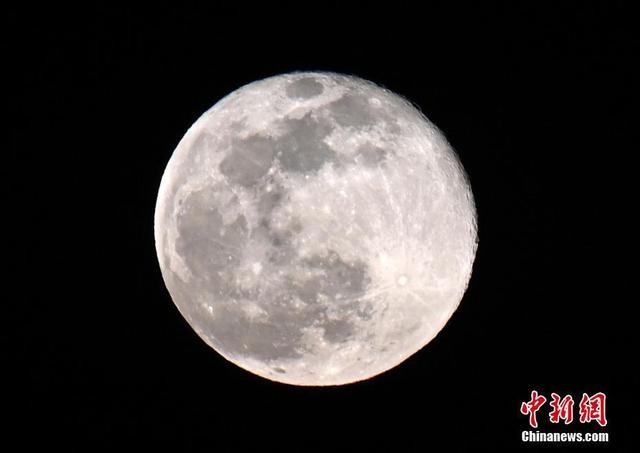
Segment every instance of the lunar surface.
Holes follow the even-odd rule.
[[[331,73],[307,72],[275,76],[246,85],[221,100],[194,123],[176,148],[162,177],[155,214],[156,247],[163,278],[176,306],[200,337],[227,360],[266,379],[297,385],[340,385],[369,378],[396,366],[427,344],[443,327],[458,306],[468,285],[477,246],[476,213],[472,194],[464,169],[442,133],[405,99],[370,82],[354,77]]]

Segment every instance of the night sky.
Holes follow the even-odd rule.
[[[97,448],[166,447],[176,451],[463,451],[530,450],[544,447],[638,451],[637,414],[632,411],[639,382],[635,367],[638,351],[633,309],[637,302],[635,199],[638,107],[638,20],[622,2],[562,2],[563,7],[543,8],[536,2],[523,5],[429,3],[418,10],[395,1],[384,7],[368,3],[350,6],[328,1],[225,6],[118,8],[108,3],[74,9],[28,7],[4,11],[3,67],[9,122],[4,221],[16,232],[4,237],[10,251],[8,282],[3,295],[8,336],[5,372],[17,382],[6,387],[12,422],[4,428],[23,443]],[[163,282],[154,247],[153,216],[158,186],[168,159],[191,123],[223,96],[251,81],[293,70],[323,70],[358,75],[406,97],[445,133],[469,175],[478,212],[479,246],[469,287],[457,312],[429,345],[394,369],[367,381],[340,387],[302,388],[267,381],[232,365],[203,343],[177,311]],[[569,394],[578,402],[583,393],[606,393],[608,426],[591,424],[551,425],[546,404],[538,414],[541,432],[609,431],[609,445],[534,445],[520,442],[521,431],[531,429],[519,409],[531,392]]]

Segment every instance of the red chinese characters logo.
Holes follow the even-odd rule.
[[[546,398],[542,395],[538,395],[537,391],[533,390],[531,393],[531,400],[528,402],[522,402],[520,410],[523,415],[529,415],[529,422],[532,427],[537,428],[538,424],[537,425],[536,413],[542,406],[546,402]]]
[[[551,393],[552,399],[550,404],[553,409],[549,415],[551,423],[558,423],[562,419],[565,424],[570,424],[573,420],[573,407],[574,403],[573,399],[570,394],[561,399],[559,395],[555,393]]]
[[[601,392],[599,392],[590,397],[585,393],[584,393],[579,405],[580,409],[580,423],[587,423],[595,420],[600,426],[606,426],[607,422],[606,417],[605,406],[606,396]]]
[[[607,422],[606,417],[606,396],[602,391],[590,396],[584,392],[579,404],[579,419],[580,423],[585,423],[596,422],[601,426],[606,426]],[[559,423],[562,419],[566,425],[572,423],[574,415],[574,401],[572,395],[566,395],[563,397],[556,393],[551,393],[549,420],[553,423]],[[547,401],[546,397],[533,390],[529,401],[521,403],[520,412],[524,415],[529,415],[529,425],[534,428],[538,427],[537,413]]]

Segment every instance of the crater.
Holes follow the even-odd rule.
[[[375,167],[381,165],[387,158],[389,151],[383,148],[374,145],[370,143],[366,143],[357,148],[357,149],[353,155],[348,155],[341,157],[343,165],[349,166],[350,165],[362,165],[368,167]]]
[[[285,90],[288,97],[298,99],[307,99],[315,97],[321,94],[324,90],[323,84],[313,77],[306,77],[296,80],[288,85]]]
[[[373,167],[379,165],[386,157],[388,153],[387,150],[384,149],[371,144],[362,144],[358,149],[356,155],[356,160],[364,165]]]

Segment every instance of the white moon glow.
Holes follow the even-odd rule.
[[[251,83],[225,97],[196,121],[179,143],[162,177],[155,214],[156,247],[163,277],[176,306],[201,338],[228,360],[257,375],[280,382],[299,385],[338,385],[366,379],[392,368],[426,345],[444,326],[461,301],[470,277],[477,244],[475,205],[468,181],[454,151],[439,131],[403,98],[360,78],[330,73],[311,72],[286,74]]]

